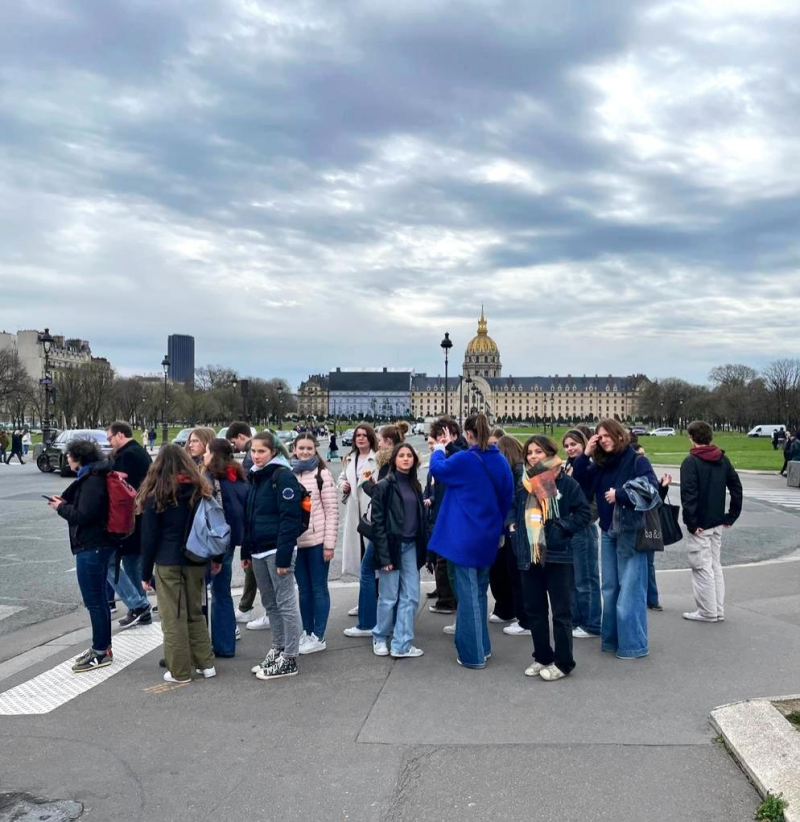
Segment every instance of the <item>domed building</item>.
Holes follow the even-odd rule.
[[[502,366],[498,347],[494,340],[488,335],[488,326],[482,307],[476,336],[472,339],[466,347],[463,366],[463,377],[502,377]]]

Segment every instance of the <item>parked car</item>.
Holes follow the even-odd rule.
[[[352,446],[353,442],[353,437],[355,432],[355,428],[350,428],[343,433],[341,437],[341,444],[345,446]]]
[[[412,426],[411,433],[417,435],[426,435],[430,427],[430,423],[426,423],[416,423]]]
[[[188,441],[189,436],[194,429],[193,427],[182,429],[171,442],[181,447],[185,447]]]
[[[652,430],[649,432],[649,436],[664,437],[675,437],[675,429],[671,427],[661,427]]]
[[[290,430],[284,431],[283,430],[275,432],[278,438],[287,448],[291,448],[299,435],[296,431]]]
[[[110,456],[113,449],[108,442],[105,430],[77,429],[64,430],[53,440],[46,444],[38,444],[34,449],[34,457],[39,470],[46,473],[58,471],[65,477],[73,475],[66,458],[66,444],[75,439],[86,439],[95,440],[105,456]]]
[[[633,425],[630,430],[631,434],[634,434],[638,436],[648,436],[650,431],[644,426]]]
[[[754,427],[747,435],[749,437],[758,437],[771,438],[775,430],[786,429],[786,425],[776,424],[761,424]]]

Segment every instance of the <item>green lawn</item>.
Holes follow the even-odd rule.
[[[748,438],[745,434],[725,433],[715,434],[715,443],[724,450],[736,468],[758,470],[779,471],[783,464],[782,448],[774,451],[770,440],[766,438]],[[688,436],[677,433],[675,437],[654,437],[640,436],[639,441],[652,463],[664,465],[680,465],[689,450]],[[533,433],[541,433],[541,428],[505,427],[505,430],[523,441]],[[567,427],[555,427],[555,438],[558,443],[569,428]]]

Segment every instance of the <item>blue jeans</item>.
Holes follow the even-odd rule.
[[[146,599],[147,597],[142,585],[142,564],[140,555],[125,555],[121,557],[121,566],[124,570],[127,577],[137,591]]]
[[[295,570],[295,574],[299,592],[299,603],[303,627],[306,634],[313,634],[320,640],[324,639],[330,608],[330,597],[328,585],[329,562],[324,561],[323,544],[305,548],[298,548]]]
[[[89,612],[92,629],[92,649],[98,653],[104,653],[111,645],[111,620],[109,606],[106,594],[106,584],[109,560],[113,560],[116,550],[112,547],[80,551],[75,555],[77,578],[84,604]]]
[[[148,600],[143,591],[140,579],[138,591],[128,576],[124,567],[120,567],[118,580],[115,583],[116,568],[115,553],[109,557],[107,576],[107,580],[116,593],[130,610],[146,608],[149,604]],[[141,576],[141,571],[139,569],[139,576]],[[141,569],[141,564],[139,562],[139,568]],[[139,557],[132,558],[139,560]]]
[[[634,550],[636,531],[630,531],[614,535],[602,532],[602,583],[603,609],[601,633],[601,647],[603,651],[616,652],[617,656],[627,658],[645,656],[649,653],[646,599],[647,595],[647,554]]]
[[[656,574],[654,562],[655,552],[647,552],[648,577],[647,584],[647,605],[651,607],[659,605],[659,595],[656,580]]]
[[[391,652],[399,654],[407,652],[414,637],[414,621],[420,598],[420,576],[417,564],[416,542],[403,542],[401,548],[400,568],[390,571],[380,571],[380,582],[376,624],[373,630],[373,639],[386,642],[392,633]]]
[[[365,553],[361,563],[360,584],[358,602],[358,616],[357,627],[362,630],[371,630],[375,628],[377,620],[377,591],[375,578],[374,555],[374,548],[371,541],[366,541]]]
[[[579,627],[591,634],[599,635],[601,631],[601,617],[602,609],[599,572],[599,557],[596,525],[590,525],[575,534],[571,540],[575,583],[572,605],[572,621],[574,627]]]
[[[488,629],[487,596],[490,572],[490,567],[472,568],[454,564],[455,577],[458,601],[456,623],[455,644],[459,659],[465,667],[480,668],[485,667],[486,659],[491,653],[491,643]]]
[[[234,550],[228,550],[225,555],[219,573],[213,577],[210,573],[210,567],[205,580],[211,587],[211,612],[210,616],[212,648],[217,656],[226,657],[235,657],[236,640],[235,636],[236,624],[234,608],[231,592],[232,566]]]

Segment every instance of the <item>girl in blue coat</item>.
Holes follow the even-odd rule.
[[[432,453],[429,470],[435,481],[447,489],[435,523],[429,546],[430,550],[454,564],[458,600],[455,639],[459,665],[483,669],[492,652],[488,629],[487,596],[490,568],[495,559],[502,536],[505,519],[513,501],[514,484],[511,470],[507,461],[496,445],[489,445],[490,429],[485,415],[479,414],[467,419],[464,424],[464,435],[469,446],[468,450],[445,457],[445,445],[439,442]]]

